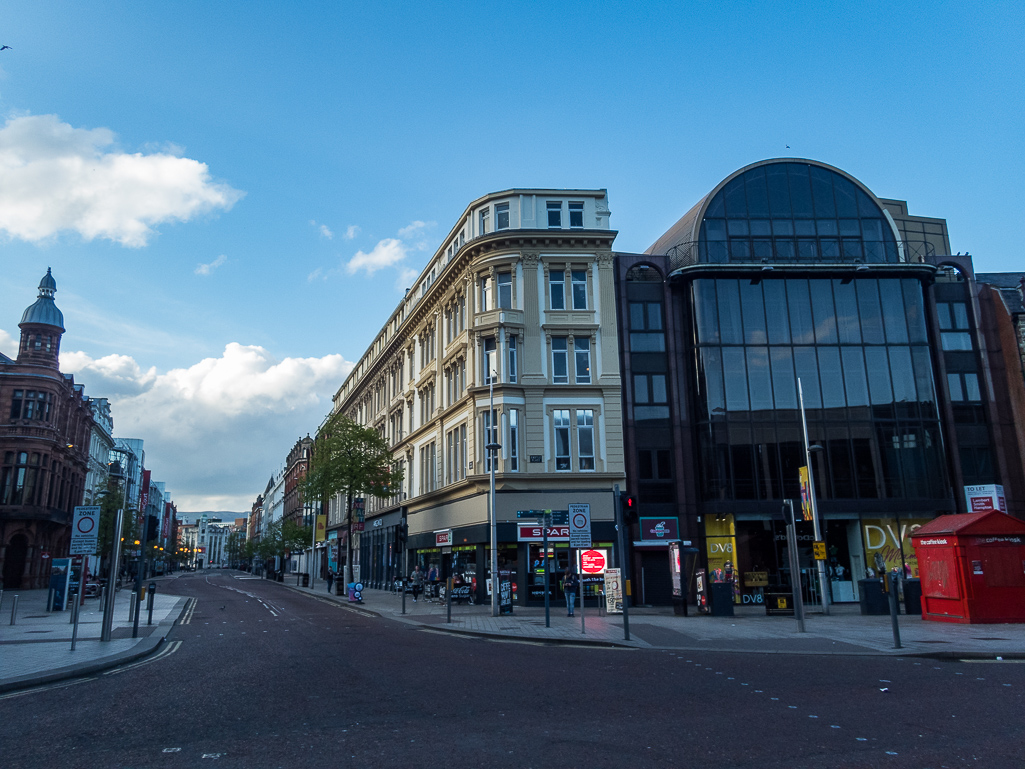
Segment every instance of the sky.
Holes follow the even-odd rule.
[[[116,436],[144,438],[147,464],[183,510],[248,510],[297,439],[315,431],[331,407],[331,397],[466,206],[481,195],[514,187],[607,188],[617,251],[643,251],[725,176],[750,163],[772,157],[806,157],[840,167],[881,197],[908,200],[911,214],[947,218],[953,251],[971,251],[978,272],[1022,270],[1012,233],[1025,213],[1025,6],[1019,2],[728,2],[307,2],[0,0],[0,95],[0,352],[15,355],[21,314],[50,266],[65,324],[60,365],[93,396],[111,399]]]

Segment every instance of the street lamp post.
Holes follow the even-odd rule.
[[[121,537],[125,508],[125,500],[123,496],[117,513],[112,540],[112,550],[105,597],[105,603],[101,628],[101,642],[107,642],[111,640],[112,625],[116,593],[115,584],[120,568]],[[112,466],[111,475],[115,477],[120,490],[121,471],[119,463],[116,467]]]
[[[492,592],[491,600],[493,617],[499,616],[499,597],[500,581],[498,569],[497,534],[497,516],[495,496],[495,466],[497,458],[497,452],[501,447],[496,438],[496,432],[494,404],[494,381],[497,376],[496,372],[492,371],[490,376],[489,391],[490,404],[488,421],[489,429],[488,442],[484,448],[489,453],[490,477],[489,512],[490,523]]]
[[[801,380],[799,377],[797,383],[802,426],[803,445],[808,477],[808,490],[814,533],[814,538],[816,542],[822,541],[815,489],[814,475],[811,464],[811,454]],[[827,590],[827,584],[824,561],[816,559],[822,611],[824,615],[829,615],[829,602]]]

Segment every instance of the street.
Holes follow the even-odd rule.
[[[5,769],[68,767],[192,767],[214,762],[223,767],[752,767],[1020,767],[1025,764],[1025,665],[1013,661],[969,662],[906,658],[688,652],[545,645],[455,637],[382,619],[233,571],[181,575],[166,584],[167,592],[196,598],[160,653],[144,661],[76,681],[0,696],[0,741]]]

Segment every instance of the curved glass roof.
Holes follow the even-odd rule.
[[[788,160],[756,164],[732,177],[710,196],[701,201],[651,248],[647,253],[687,252],[684,262],[743,263],[781,262],[794,263],[827,262],[895,263],[900,261],[898,243],[891,224],[878,203],[860,184],[834,169],[813,163]]]

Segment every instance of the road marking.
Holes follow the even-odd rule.
[[[64,688],[88,681],[93,681],[97,678],[93,676],[78,679],[40,686],[0,695],[0,700],[15,698],[29,694],[51,690]]]
[[[171,748],[166,748],[161,751],[164,753],[173,753],[180,752],[181,748],[179,747],[175,747]]]
[[[160,659],[165,658],[176,652],[182,645],[183,641],[172,641],[155,656],[105,672],[103,675],[115,675],[156,661]]]

